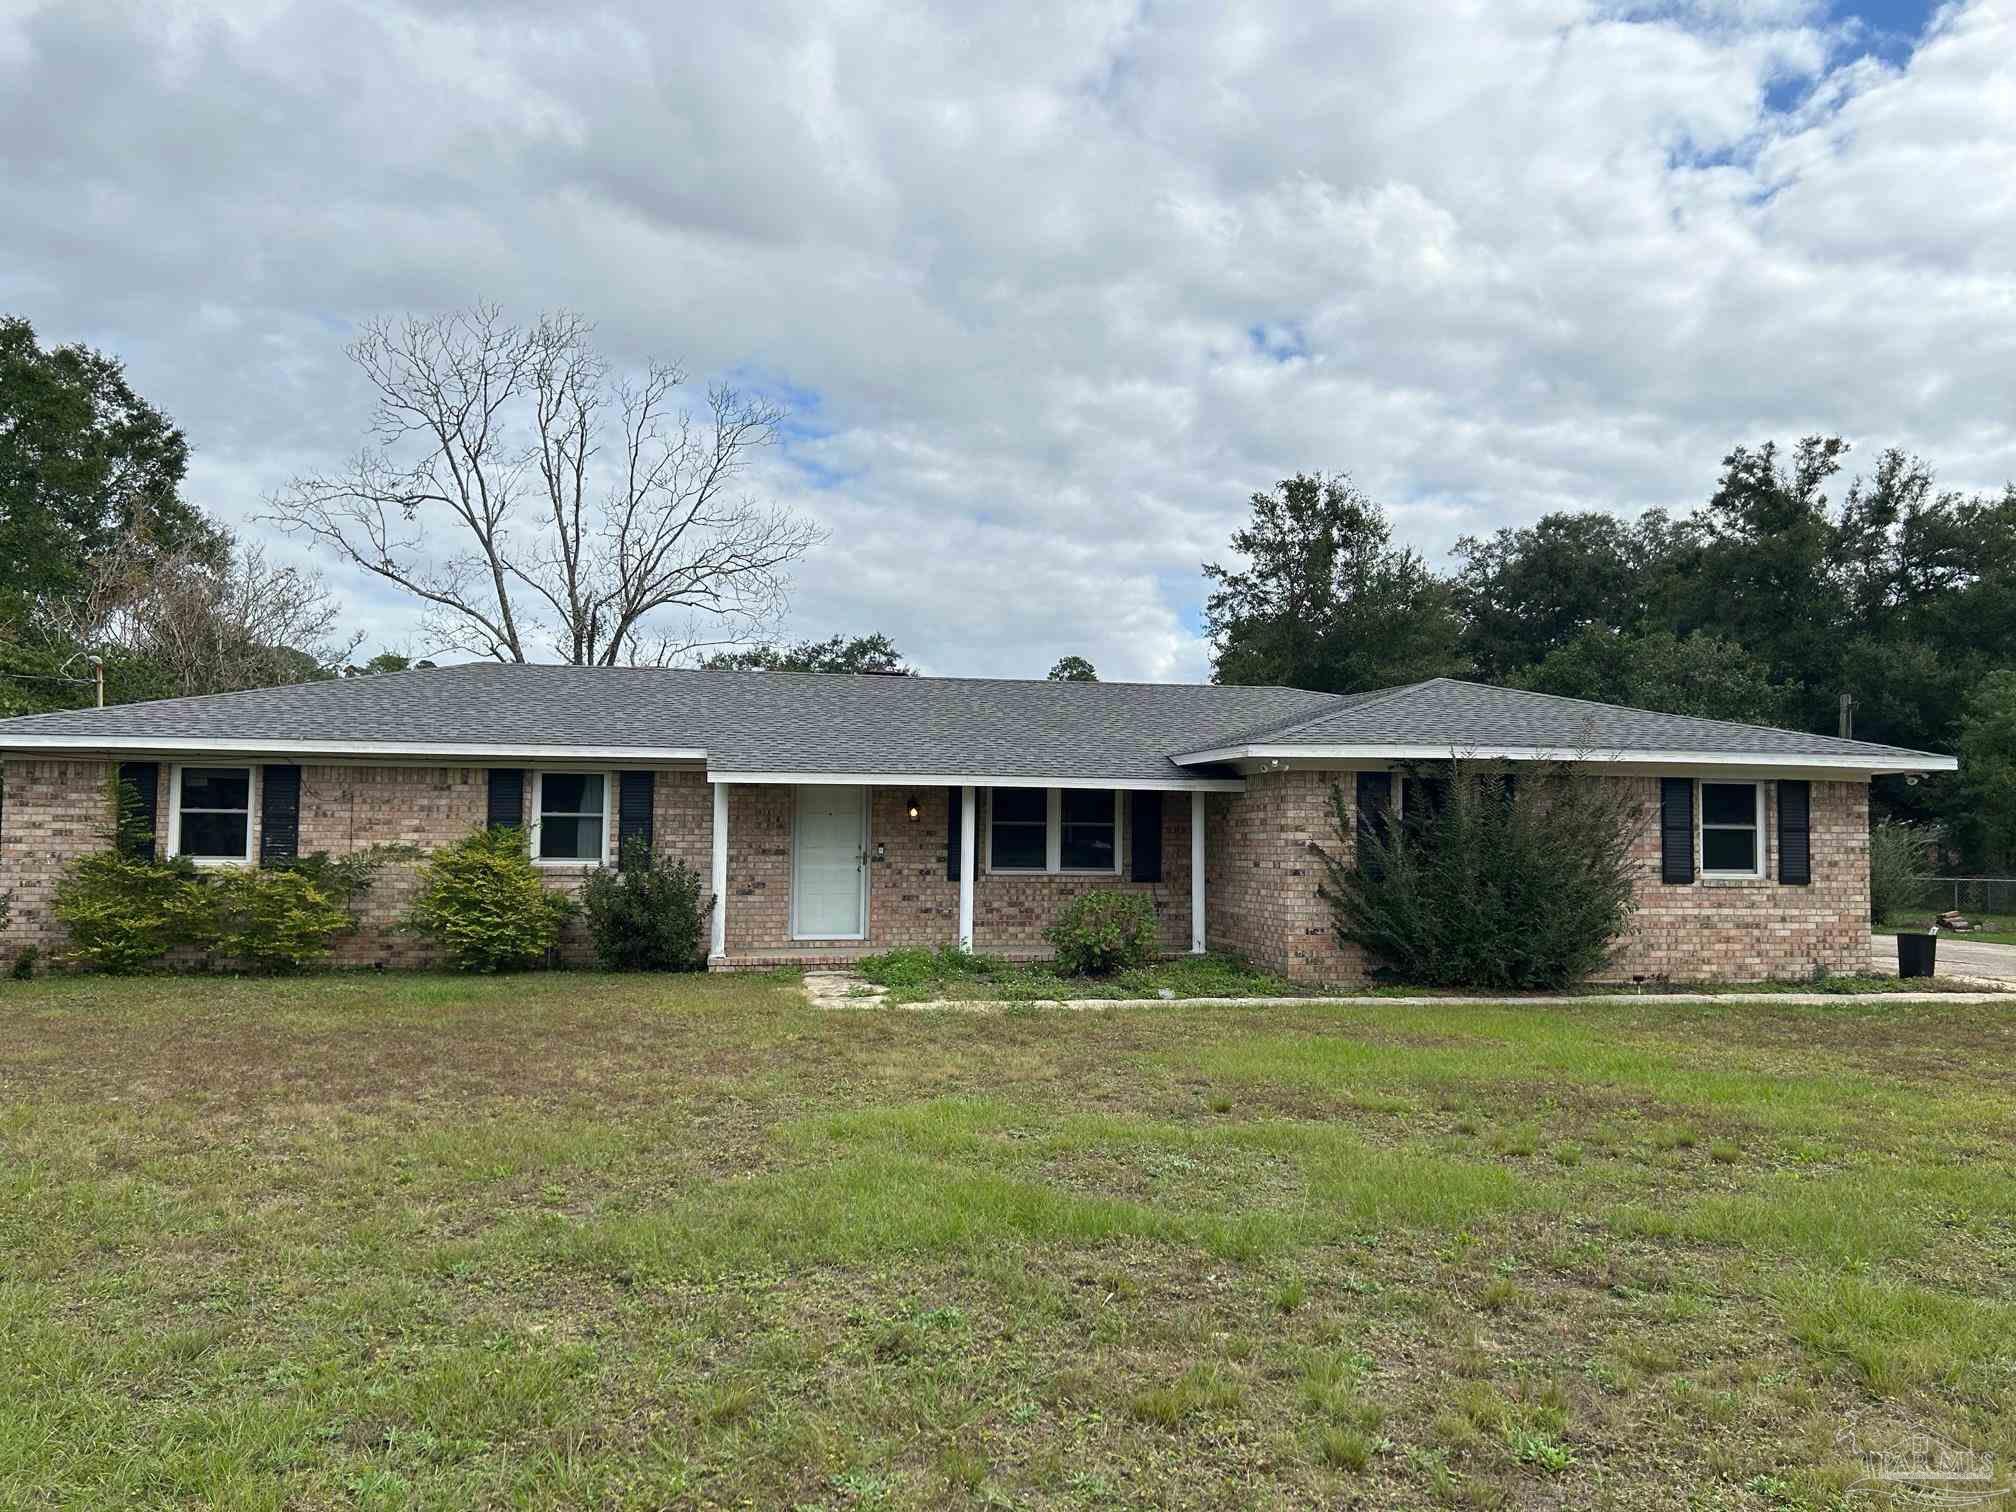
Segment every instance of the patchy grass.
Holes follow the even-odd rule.
[[[1046,962],[1014,963],[997,957],[955,950],[901,949],[866,958],[856,968],[865,979],[890,989],[887,1000],[892,1006],[927,1001],[1044,1001],[1222,997],[1231,998],[1311,996],[1315,989],[1251,967],[1237,957],[1219,954],[1171,959],[1104,978],[1060,976]]]
[[[1045,962],[1018,963],[950,948],[935,951],[911,948],[865,957],[855,968],[866,981],[888,990],[883,1000],[892,1007],[937,1001],[1034,1002],[1218,998],[1335,997],[1469,997],[1470,991],[1384,983],[1342,989],[1313,987],[1253,968],[1237,956],[1219,954],[1175,958],[1106,978],[1060,976]],[[1511,995],[1598,997],[1667,995],[1675,993],[1750,996],[1820,993],[1845,996],[1878,993],[1969,993],[1995,989],[1947,978],[1901,980],[1893,975],[1843,975],[1743,983],[1693,983],[1661,980],[1638,983],[1586,985],[1563,992]]]
[[[1341,1003],[946,1015],[811,1010],[783,979],[556,976],[493,980],[351,975],[289,981],[0,982],[0,1504],[34,1506],[432,1507],[754,1505],[1833,1507],[1855,1475],[1835,1441],[1846,1416],[1875,1402],[2010,1463],[2016,1459],[2016,1013],[1998,1003],[1674,1003],[1651,995],[1570,1005]]]

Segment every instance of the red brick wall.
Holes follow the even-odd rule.
[[[1253,963],[1303,981],[1351,982],[1364,976],[1360,950],[1336,942],[1327,906],[1317,894],[1323,867],[1310,842],[1335,849],[1330,785],[1341,776],[1347,805],[1353,797],[1352,774],[1292,771],[1253,775],[1244,794],[1211,794],[1207,816],[1206,855],[1206,930],[1208,947],[1246,955]]]
[[[867,947],[877,949],[904,947],[938,948],[957,941],[958,883],[947,876],[948,800],[945,787],[870,788]],[[1125,872],[1132,865],[1127,836],[1132,810],[1122,801],[1122,877],[990,874],[986,870],[987,801],[984,788],[976,804],[975,948],[980,951],[1049,952],[1043,935],[1066,900],[1100,888],[1145,892],[1154,902],[1162,945],[1172,951],[1188,949],[1190,936],[1189,799],[1184,793],[1165,796],[1163,881],[1137,884]],[[790,900],[794,790],[786,786],[736,785],[729,790],[729,956],[790,952],[800,944],[791,937]],[[912,822],[905,811],[912,795],[919,801],[920,817]]]
[[[1767,782],[1765,836],[1768,878],[1751,881],[1699,880],[1684,887],[1659,882],[1658,777],[1634,776],[1609,780],[1626,783],[1646,810],[1637,844],[1639,909],[1604,978],[1623,979],[1638,975],[1685,980],[1754,980],[1808,976],[1817,966],[1831,972],[1860,972],[1869,968],[1868,859],[1868,783],[1815,781],[1811,788],[1813,884],[1789,887],[1776,882],[1776,785]],[[1212,796],[1207,833],[1207,934],[1212,948],[1239,951],[1258,964],[1304,981],[1351,982],[1364,977],[1362,951],[1336,942],[1327,909],[1317,893],[1323,869],[1309,842],[1333,849],[1338,844],[1327,793],[1333,779],[1342,785],[1348,820],[1356,819],[1354,774],[1292,771],[1254,775],[1244,794]]]
[[[1739,979],[1867,969],[1867,783],[1812,784],[1814,883],[1788,888],[1770,880],[1667,887],[1658,882],[1657,778],[1631,777],[1649,815],[1640,843],[1640,909],[1611,974]],[[1363,975],[1357,951],[1337,945],[1317,889],[1322,869],[1308,842],[1334,843],[1327,795],[1332,773],[1288,772],[1256,775],[1242,794],[1211,794],[1207,822],[1207,942],[1303,980],[1349,982]],[[14,892],[12,915],[0,943],[60,949],[61,931],[47,912],[53,888],[71,859],[105,842],[110,764],[95,761],[9,760],[0,826],[0,889]],[[346,854],[385,842],[437,847],[484,821],[488,775],[482,767],[354,767],[311,764],[303,769],[301,849]],[[885,851],[870,867],[869,947],[944,945],[956,936],[957,884],[946,877],[946,794],[941,787],[872,790],[869,844]],[[1164,881],[1153,885],[1122,878],[992,875],[985,870],[986,803],[983,791],[977,816],[976,948],[1021,953],[1048,950],[1042,934],[1065,899],[1102,886],[1141,890],[1154,899],[1164,948],[1179,952],[1189,945],[1189,799],[1182,793],[1164,796]],[[791,789],[780,785],[731,788],[728,936],[731,956],[790,950]],[[394,928],[412,898],[413,867],[403,864],[383,868],[362,903],[363,931],[338,943],[338,960],[347,963],[426,964],[424,943]],[[713,795],[701,771],[659,771],[654,816],[655,848],[709,876]],[[1775,873],[1775,792],[1767,788],[1766,846]],[[156,837],[166,839],[169,770],[163,763]],[[550,872],[549,886],[578,888],[581,871]],[[913,823],[903,810],[914,792],[922,812]],[[586,958],[577,925],[567,953]],[[1131,802],[1123,818],[1121,850],[1127,856]]]
[[[1864,782],[1812,782],[1810,792],[1812,884],[1788,886],[1777,882],[1776,783],[1764,783],[1766,878],[1755,880],[1698,880],[1689,886],[1660,883],[1660,839],[1657,827],[1658,778],[1629,778],[1649,817],[1635,849],[1640,864],[1639,909],[1607,975],[1621,979],[1637,975],[1678,979],[1754,980],[1806,976],[1817,966],[1835,973],[1868,971],[1870,964],[1868,783]]]
[[[4,806],[0,806],[0,893],[12,893],[10,916],[2,934],[9,955],[31,943],[46,953],[60,945],[62,931],[49,912],[54,891],[64,869],[78,856],[103,848],[114,816],[109,785],[114,767],[106,762],[59,760],[8,760],[4,768]]]
[[[486,820],[489,770],[483,767],[324,765],[303,765],[299,849],[344,856],[379,845],[402,844],[428,849],[459,839]],[[5,767],[5,806],[0,811],[0,891],[13,889],[16,903],[3,938],[9,949],[32,942],[49,951],[60,948],[63,933],[47,909],[61,871],[77,856],[104,844],[109,814],[108,782],[114,765],[95,761],[8,761]],[[416,889],[417,863],[393,862],[381,867],[358,904],[360,930],[334,942],[336,964],[408,966],[430,965],[435,958],[426,941],[397,929]],[[708,875],[712,823],[711,790],[700,770],[659,770],[654,793],[654,849]],[[170,765],[163,762],[157,808],[157,845],[166,854]],[[586,874],[584,868],[553,868],[544,873],[548,887],[574,891]],[[564,936],[563,952],[570,960],[588,960],[587,940],[577,921]],[[256,853],[259,821],[256,799],[251,823]]]

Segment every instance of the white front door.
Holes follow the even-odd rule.
[[[808,939],[865,938],[866,789],[858,786],[808,785],[797,788],[792,901],[794,937]]]

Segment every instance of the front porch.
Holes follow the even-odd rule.
[[[708,969],[841,968],[890,948],[960,948],[1019,961],[1045,959],[1053,950],[1045,935],[1066,902],[1087,892],[1114,888],[1147,893],[1156,911],[1160,945],[1170,955],[1206,950],[1204,850],[1207,796],[1200,785],[1087,786],[1024,780],[991,786],[737,775],[711,781],[710,883],[714,896]]]

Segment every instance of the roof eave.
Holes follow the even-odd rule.
[[[842,772],[771,770],[719,770],[709,767],[710,781],[734,784],[775,785],[833,785],[947,787],[1049,788],[1142,791],[1243,792],[1247,785],[1242,777],[1176,775],[1159,778],[1106,775],[1095,776],[1043,774],[1008,775],[983,772]]]
[[[1264,761],[1340,762],[1398,762],[1449,759],[1452,755],[1481,760],[1574,762],[1595,765],[1724,768],[1777,767],[1857,773],[1924,773],[1958,770],[1956,757],[1917,752],[1722,752],[1608,749],[1590,752],[1531,746],[1439,746],[1386,743],[1344,744],[1250,744],[1219,747],[1172,756],[1177,766]]]
[[[369,760],[419,758],[453,761],[525,760],[534,761],[705,762],[708,754],[704,748],[449,742],[387,742],[228,738],[174,738],[163,736],[131,736],[33,735],[0,733],[0,752],[28,755],[105,755],[325,757],[334,760]]]

